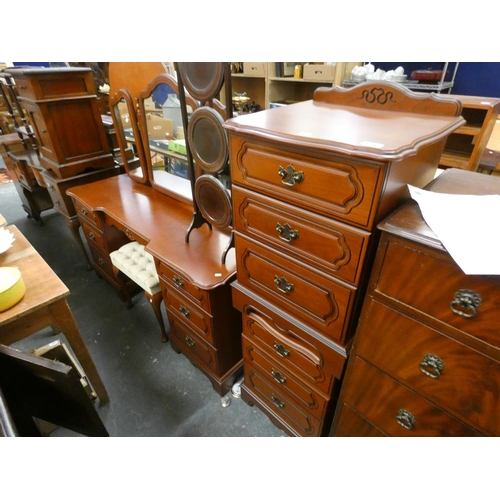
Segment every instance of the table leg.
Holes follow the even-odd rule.
[[[93,269],[93,267],[84,245],[79,229],[80,227],[80,223],[78,217],[66,217],[66,221],[69,228],[84,257],[85,261],[87,265],[87,270]]]
[[[109,402],[109,397],[104,385],[99,375],[96,367],[92,359],[70,308],[65,299],[62,299],[49,306],[52,316],[63,332],[71,347],[99,398],[102,404]]]

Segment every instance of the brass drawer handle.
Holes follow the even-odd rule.
[[[397,422],[406,429],[408,430],[412,430],[416,422],[416,418],[408,411],[404,409],[400,409],[396,417]]]
[[[450,307],[453,312],[458,315],[467,318],[471,318],[475,316],[477,312],[475,309],[482,305],[482,300],[480,295],[476,292],[472,290],[462,289],[455,293],[454,300],[450,303]]]
[[[125,235],[131,240],[133,240],[135,239],[133,233],[127,228],[125,228],[124,231]]]
[[[281,178],[281,182],[285,185],[289,186],[293,186],[297,183],[303,182],[304,178],[304,172],[300,171],[296,172],[294,167],[290,164],[285,168],[279,165],[278,173]]]
[[[192,338],[186,335],[185,340],[186,344],[190,347],[192,347],[196,344],[195,343]]]
[[[282,277],[281,279],[277,276],[274,277],[274,282],[276,283],[277,287],[277,289],[281,291],[282,293],[286,294],[294,290],[294,285],[290,283],[287,282],[286,278]]]
[[[287,350],[283,345],[276,342],[274,342],[274,348],[281,357],[286,357],[290,356],[290,351]]]
[[[88,235],[88,236],[91,240],[95,240],[95,236],[93,232],[89,232]]]
[[[84,215],[87,216],[88,214],[85,208],[81,207],[83,208],[80,208],[80,212]],[[51,188],[52,189],[53,189],[52,185]]]
[[[441,375],[444,365],[443,361],[438,356],[431,354],[425,354],[422,361],[419,365],[421,371],[426,375],[434,379],[438,379]]]
[[[279,235],[279,238],[283,240],[283,241],[290,242],[295,239],[299,238],[299,231],[297,230],[293,230],[290,225],[286,222],[283,226],[279,223],[277,223],[276,229]]]
[[[281,373],[273,368],[271,369],[271,373],[273,377],[279,384],[283,384],[286,383],[286,377],[282,376]]]
[[[98,263],[100,266],[104,266],[105,263],[103,259],[101,258],[99,258],[98,261]]]
[[[46,132],[47,134],[47,130],[43,129],[42,128],[41,133],[45,134]]]
[[[188,309],[181,305],[179,308],[181,314],[187,318],[189,317],[190,313],[190,311]]]
[[[173,279],[174,284],[179,288],[184,286],[184,282],[177,276],[174,276]]]
[[[271,399],[274,404],[279,408],[281,409],[285,407],[285,403],[283,402],[277,397],[273,394],[271,394]]]

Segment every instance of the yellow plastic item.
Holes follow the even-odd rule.
[[[26,291],[26,287],[21,275],[19,269],[12,267],[0,267],[0,312],[8,309],[18,303],[24,296]]]

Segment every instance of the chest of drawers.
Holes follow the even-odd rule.
[[[331,434],[335,436],[457,436],[500,435],[498,415],[500,408],[500,337],[498,328],[500,317],[497,300],[500,288],[500,276],[465,275],[452,259],[425,223],[415,202],[409,202],[381,223],[382,235],[342,392]],[[500,180],[480,174],[452,169],[444,172],[428,188],[437,192],[472,194],[500,194]]]
[[[233,304],[243,315],[244,380],[241,395],[247,403],[256,405],[291,436],[323,436],[329,431],[377,240],[375,225],[407,197],[406,182],[422,186],[433,178],[447,135],[464,121],[457,115],[460,104],[452,100],[422,100],[400,87],[390,85],[382,88],[365,85],[350,91],[317,90],[314,100],[239,117],[225,123],[229,133],[237,276],[233,289]],[[434,113],[421,115],[420,104]],[[378,96],[374,105],[370,96]]]

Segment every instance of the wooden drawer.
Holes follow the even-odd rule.
[[[95,269],[100,273],[105,274],[108,280],[117,285],[117,281],[113,271],[113,268],[111,260],[109,256],[106,252],[100,250],[97,246],[93,245],[88,245],[93,258],[93,264]]]
[[[447,254],[416,245],[411,247],[390,238],[375,292],[417,310],[429,317],[482,340],[493,346],[500,347],[500,336],[497,329],[500,324],[500,308],[498,302],[500,287],[500,276],[487,276],[465,275]],[[465,297],[469,290],[481,298],[481,304],[475,308],[476,314],[472,308],[466,309],[459,307],[459,301],[454,297],[458,293]],[[464,317],[453,311],[463,311],[472,317]],[[439,286],[439,294],[434,290]]]
[[[182,293],[201,307],[207,312],[211,312],[210,307],[209,292],[200,289],[194,285],[182,274],[176,271],[160,260],[155,258],[155,262],[158,275],[165,281],[167,286]]]
[[[301,436],[310,437],[319,436],[321,432],[321,425],[314,417],[273,385],[267,378],[263,376],[250,364],[244,363],[244,383],[242,387],[242,391],[246,389],[250,394],[263,404],[266,409],[284,423],[295,433]]]
[[[87,220],[97,228],[102,229],[103,227],[101,220],[98,213],[93,211],[92,209],[83,203],[79,200],[73,197],[73,202],[76,212],[81,220]]]
[[[279,199],[285,202],[354,224],[360,227],[371,229],[374,220],[376,203],[378,199],[383,164],[373,162],[364,164],[356,160],[343,159],[332,160],[318,152],[313,157],[282,149],[276,149],[234,137],[231,141],[231,159],[233,183]],[[296,180],[291,180],[287,172],[294,173]]]
[[[326,336],[341,343],[347,338],[349,321],[356,291],[355,288],[341,282],[333,280],[311,268],[302,265],[296,261],[287,258],[249,240],[236,233],[235,238],[237,270],[237,280],[244,286],[288,311],[299,320],[313,328],[319,330]]]
[[[80,74],[73,70],[71,73],[49,74],[43,75],[37,74],[35,69],[33,75],[23,75],[15,76],[16,87],[20,97],[39,100],[67,97],[85,96],[90,95],[96,97],[94,92],[90,91],[92,83],[92,73],[84,69]]]
[[[296,374],[307,383],[323,393],[330,394],[335,384],[335,380],[341,378],[346,360],[347,355],[345,351],[338,350],[318,340],[317,336],[310,335],[295,324],[278,317],[274,317],[260,305],[255,305],[236,289],[233,294],[237,304],[246,303],[243,309],[242,321],[243,325],[243,334],[249,342],[257,346],[272,360],[274,360],[291,372]]]
[[[39,185],[33,172],[32,168],[28,165],[26,161],[21,160],[17,161],[13,161],[13,166],[16,174],[20,183],[22,184],[29,190],[33,189],[38,187]]]
[[[257,194],[233,185],[232,196],[235,218],[234,225],[235,229],[266,244],[269,244],[298,260],[302,260],[354,285],[358,284],[370,234],[303,210],[294,208],[287,204]]]
[[[166,308],[171,314],[175,314],[179,320],[183,321],[191,328],[195,329],[199,335],[209,343],[213,345],[213,328],[211,316],[205,311],[197,306],[191,301],[181,294],[177,295],[172,290],[161,277],[160,282],[165,303]]]
[[[218,371],[217,360],[217,351],[200,337],[181,320],[167,310],[170,329],[170,336],[179,347],[188,357],[192,357],[204,367],[214,373],[221,375]]]
[[[351,366],[344,396],[344,403],[351,407],[373,425],[389,436],[404,437],[419,436],[423,437],[442,436],[481,436],[478,432],[463,423],[417,394],[375,368],[357,356]],[[415,419],[411,425],[407,424],[406,414]],[[411,428],[406,428],[397,421],[399,419]]]
[[[269,383],[273,385],[313,415],[316,419],[321,420],[325,415],[326,409],[330,399],[327,395],[323,394],[311,389],[295,374],[285,368],[274,359],[269,358],[253,344],[243,335],[243,355],[246,363],[250,363],[261,375],[266,377]]]
[[[368,422],[346,405],[343,405],[340,409],[340,417],[336,426],[332,431],[331,435],[334,437],[385,437],[385,434]]]
[[[370,299],[365,306],[361,323],[357,333],[357,354],[390,375],[433,402],[445,408],[474,426],[492,435],[500,436],[500,363],[495,361],[432,329],[405,316],[390,308]],[[440,363],[444,364],[442,368],[437,367]]]
[[[80,221],[83,232],[86,238],[89,245],[95,245],[104,252],[107,252],[107,243],[102,232],[94,226],[90,224],[82,217],[80,217]]]

